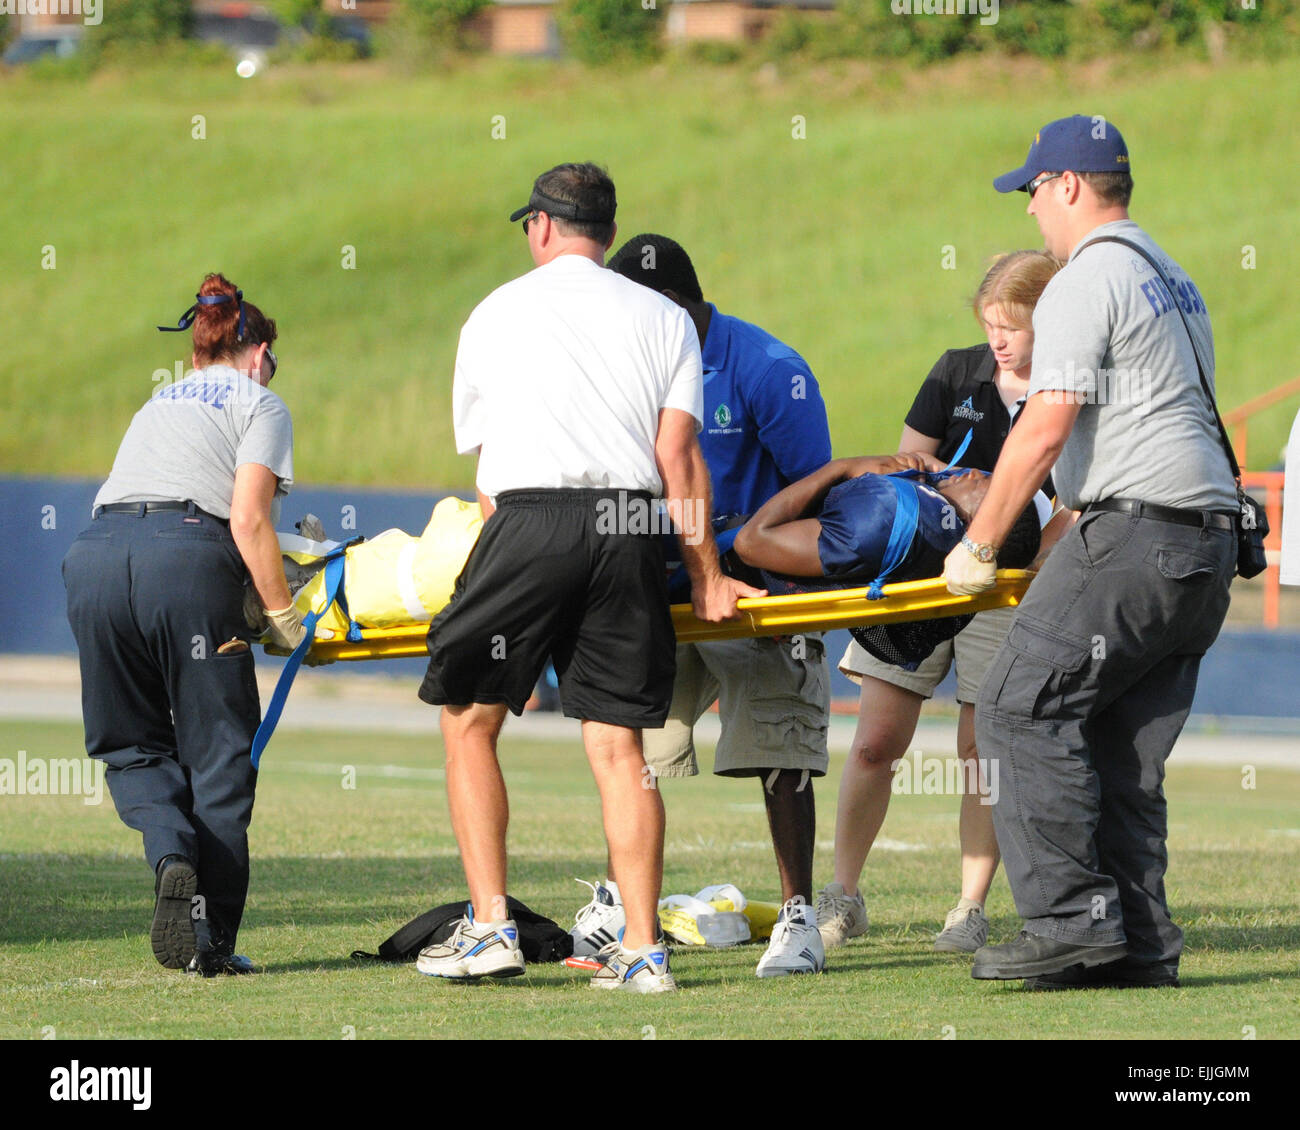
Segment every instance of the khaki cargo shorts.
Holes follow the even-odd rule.
[[[956,662],[958,687],[956,700],[963,704],[974,704],[985,674],[1009,631],[1015,612],[1015,608],[998,608],[976,614],[969,624],[952,639],[941,644],[912,672],[877,659],[853,640],[839,663],[839,671],[854,682],[861,683],[863,676],[869,676],[929,698],[945,677],[952,662]]]
[[[770,638],[717,641],[677,645],[677,674],[668,718],[663,728],[642,731],[645,760],[660,777],[685,777],[698,774],[692,727],[716,700],[719,704],[721,735],[715,752],[714,773],[729,776],[754,776],[773,769],[808,770],[811,776],[824,776],[828,767],[827,734],[829,699],[829,674],[820,635],[807,634],[776,641]]]

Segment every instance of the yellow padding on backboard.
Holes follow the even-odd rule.
[[[438,502],[423,533],[418,537],[393,528],[347,549],[343,594],[350,612],[363,628],[409,628],[413,631],[417,621],[427,622],[449,602],[458,577],[483,525],[479,505],[451,496]],[[320,571],[296,595],[293,602],[303,614],[319,610],[324,598],[324,570]],[[350,623],[337,602],[323,613],[317,623],[317,636],[331,632],[342,638]],[[319,559],[305,553],[289,554],[300,565]]]
[[[864,588],[740,600],[741,619],[722,623],[707,623],[696,618],[690,605],[674,605],[671,611],[678,642],[689,642],[780,635],[952,616],[1017,605],[1034,575],[1024,570],[998,570],[996,586],[976,596],[953,596],[940,578],[884,585],[882,599],[868,600]],[[392,628],[365,630],[361,642],[316,640],[311,654],[325,659],[356,660],[425,656],[428,624],[414,624]]]

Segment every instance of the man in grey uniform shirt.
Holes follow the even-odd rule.
[[[1200,659],[1220,631],[1235,569],[1235,486],[1209,400],[1201,387],[1193,341],[1213,389],[1213,344],[1207,309],[1191,279],[1127,215],[1132,185],[1128,151],[1117,129],[1102,118],[1078,115],[1047,124],[1035,138],[1024,166],[995,180],[998,191],[1026,190],[1048,251],[1069,262],[1048,285],[1034,313],[1033,374],[1021,419],[1003,447],[984,505],[944,565],[950,591],[972,594],[992,585],[997,546],[1027,502],[1031,487],[1050,471],[1063,504],[1084,513],[1036,577],[978,694],[976,733],[981,753],[999,762],[1002,784],[993,816],[1007,874],[1025,929],[1013,943],[979,949],[971,973],[978,979],[1025,979],[1029,988],[1175,986],[1183,934],[1170,917],[1163,884],[1167,863],[1164,764],[1191,707]],[[1173,290],[1139,253],[1104,236],[1135,242],[1160,265]]]

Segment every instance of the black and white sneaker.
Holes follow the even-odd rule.
[[[575,917],[575,924],[570,931],[573,941],[573,954],[578,957],[595,956],[605,947],[621,939],[626,923],[626,916],[616,884],[610,879],[604,884],[593,884],[577,878],[577,881],[592,889],[592,900],[579,910]]]
[[[757,965],[756,974],[759,978],[823,972],[825,968],[825,951],[822,937],[818,929],[815,909],[797,896],[784,904],[772,933],[768,947]]]

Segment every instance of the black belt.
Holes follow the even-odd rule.
[[[166,511],[184,512],[209,518],[228,528],[229,521],[207,512],[191,501],[142,501],[104,504],[94,509],[93,518],[103,513],[130,513],[142,518],[147,513]]]
[[[1086,504],[1083,511],[1113,511],[1187,526],[1211,528],[1231,531],[1235,529],[1235,514],[1231,513],[1176,508],[1124,498],[1112,498]]]

